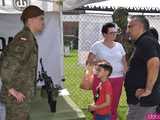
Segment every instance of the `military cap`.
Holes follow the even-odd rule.
[[[25,23],[28,18],[38,17],[36,16],[44,15],[44,11],[38,7],[33,5],[31,5],[27,7],[23,10],[21,17],[21,20]]]

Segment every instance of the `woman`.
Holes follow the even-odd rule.
[[[87,59],[86,64],[95,64],[95,62],[101,60],[105,60],[110,63],[113,68],[113,71],[109,79],[110,79],[112,85],[113,91],[112,111],[112,120],[116,120],[117,118],[117,110],[119,102],[122,89],[122,87],[124,79],[124,75],[126,72],[128,68],[127,69],[127,64],[125,56],[126,53],[125,53],[124,49],[120,43],[113,41],[116,39],[117,31],[115,24],[111,23],[107,23],[105,24],[104,24],[101,31],[104,38],[104,40],[99,41],[95,42],[91,48]],[[96,84],[95,85],[93,81],[92,89],[94,93],[94,88]]]

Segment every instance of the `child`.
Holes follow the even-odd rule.
[[[108,78],[112,72],[112,67],[109,65],[105,63],[99,63],[96,68],[96,72],[94,76],[93,74],[93,80],[95,76],[96,77],[101,80],[100,81],[100,82],[96,89],[96,92],[94,96],[94,104],[89,105],[88,109],[90,110],[88,111],[94,112],[94,114],[95,120],[110,120],[111,118],[111,109],[112,93],[112,89],[111,84],[108,79]],[[87,75],[90,73],[86,71],[88,73],[85,78],[87,78]]]

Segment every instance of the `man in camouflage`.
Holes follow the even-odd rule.
[[[44,11],[39,8],[40,7],[34,6],[28,6],[23,12],[21,16],[21,19],[24,24],[24,28],[18,33],[15,35],[14,40],[10,42],[8,46],[6,47],[1,56],[0,67],[0,75],[2,82],[2,89],[0,95],[0,102],[6,105],[6,120],[29,120],[30,103],[33,97],[34,89],[35,85],[37,68],[38,58],[38,48],[36,40],[34,36],[34,33],[42,31],[44,27]]]

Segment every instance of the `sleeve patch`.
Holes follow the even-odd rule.
[[[25,41],[28,39],[24,37],[21,37],[20,40]]]

